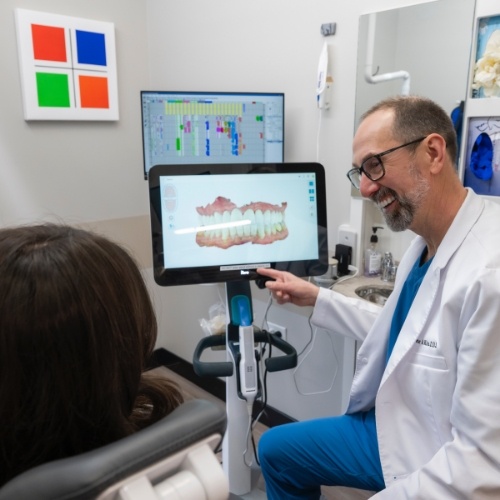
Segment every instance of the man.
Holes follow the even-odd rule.
[[[500,221],[500,206],[464,188],[455,171],[456,138],[451,121],[443,110],[427,98],[402,96],[384,100],[364,114],[353,143],[353,167],[347,175],[353,184],[381,210],[389,227],[398,232],[409,228],[418,235],[401,261],[393,294],[377,316],[372,305],[315,286],[288,273],[263,269],[258,272],[275,280],[265,283],[279,302],[314,306],[312,320],[317,326],[362,340],[346,415],[278,426],[264,434],[258,448],[269,499],[319,499],[321,484],[348,486],[377,491],[376,500],[500,499]]]

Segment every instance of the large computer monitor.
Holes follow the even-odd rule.
[[[149,176],[154,277],[157,284],[163,286],[210,283],[257,279],[259,275],[254,271],[259,267],[270,267],[291,272],[300,277],[323,275],[328,267],[325,175],[323,167],[317,163],[301,163],[237,164],[207,165],[158,165],[151,168]]]
[[[142,129],[143,135],[144,176],[147,180],[149,169],[156,164],[208,164],[243,163],[275,163],[284,161],[284,93],[190,92],[156,91],[141,91]]]

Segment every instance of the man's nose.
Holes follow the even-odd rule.
[[[379,188],[379,182],[370,180],[365,174],[362,174],[360,178],[360,187],[359,189],[362,196],[366,198],[370,198]]]

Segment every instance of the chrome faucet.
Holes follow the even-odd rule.
[[[395,280],[395,272],[397,268],[394,265],[393,257],[391,252],[385,252],[384,257],[382,263],[382,281],[391,282]]]

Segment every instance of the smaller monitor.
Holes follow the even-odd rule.
[[[284,93],[188,92],[160,91],[141,91],[142,128],[144,167],[144,176],[147,180],[149,169],[156,164],[209,164],[232,163],[275,163],[284,161]]]
[[[167,165],[158,165],[151,168],[149,177],[154,277],[157,284],[163,286],[210,283],[257,279],[259,275],[254,271],[260,266],[289,271],[300,277],[323,275],[328,269],[325,176],[324,169],[319,163],[283,163],[261,164]]]

